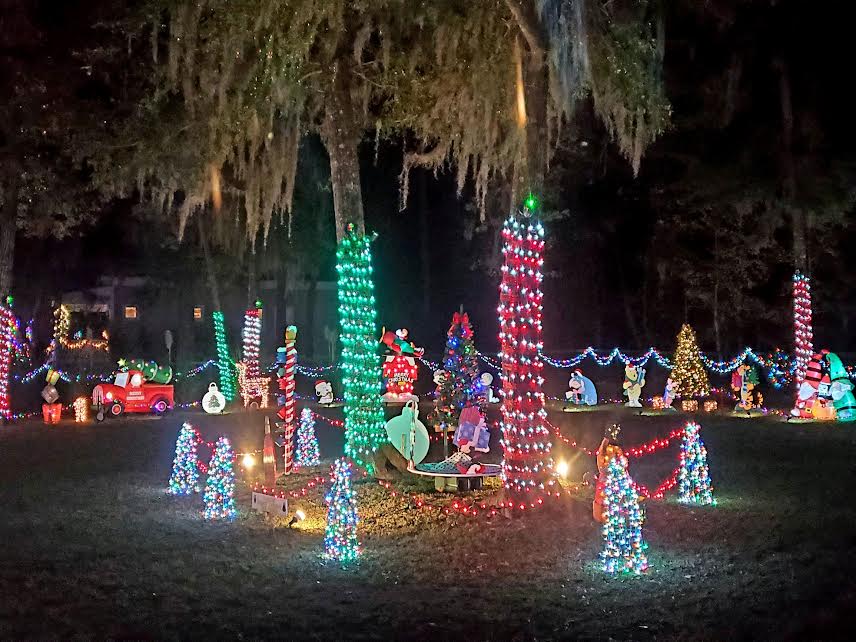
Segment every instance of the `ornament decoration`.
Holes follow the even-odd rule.
[[[639,496],[634,483],[627,470],[627,459],[620,455],[611,459],[607,467],[604,489],[604,511],[605,521],[602,528],[604,547],[600,555],[601,564],[604,571],[611,574],[620,573],[640,574],[648,569],[648,563],[645,551],[648,545],[644,542],[642,530],[644,519],[644,514],[639,502]]]
[[[197,448],[201,440],[198,429],[185,421],[178,435],[175,448],[175,454],[171,476],[169,480],[169,493],[173,495],[189,495],[200,492],[198,452]]]
[[[358,464],[371,472],[373,468],[373,454],[386,440],[384,414],[381,396],[382,369],[377,351],[376,308],[372,272],[370,245],[374,237],[355,233],[353,225],[349,225],[337,249],[337,259],[340,335],[342,347],[341,363],[345,422],[345,453]]]
[[[673,369],[671,373],[671,378],[674,383],[676,391],[678,397],[703,397],[709,395],[710,389],[707,373],[701,361],[695,333],[689,324],[683,324],[678,335]]]
[[[316,466],[320,464],[320,456],[318,442],[315,429],[314,415],[310,408],[305,408],[301,411],[300,422],[297,434],[297,449],[295,458],[294,467],[298,468]]]
[[[331,487],[324,499],[328,509],[324,543],[325,549],[325,556],[329,559],[344,563],[356,560],[360,554],[360,547],[357,537],[357,528],[358,520],[356,496],[352,488],[351,477],[351,465],[344,457],[336,460],[332,468],[331,477]]]
[[[813,335],[811,289],[809,277],[797,270],[793,277],[794,330],[794,338],[795,350],[794,354],[795,370],[794,377],[797,388],[801,385],[805,377],[808,363],[813,354]]]
[[[552,466],[550,433],[545,426],[546,414],[544,403],[541,351],[542,347],[542,293],[541,289],[544,242],[544,228],[525,208],[521,216],[513,214],[506,220],[503,230],[503,260],[498,311],[500,330],[502,395],[501,418],[502,446],[504,451],[502,479],[505,486],[514,496],[545,487]]]
[[[209,385],[208,390],[202,398],[201,403],[203,410],[208,414],[219,414],[225,409],[226,403],[225,396],[219,391],[216,383],[212,381]]]
[[[678,476],[678,482],[679,492],[678,501],[685,504],[716,505],[713,495],[713,486],[709,474],[706,449],[700,435],[700,425],[690,421],[685,427],[680,450],[680,462]]]
[[[237,514],[234,497],[235,489],[235,475],[233,465],[235,456],[229,440],[221,435],[215,444],[208,467],[208,475],[204,492],[203,499],[205,506],[203,513],[203,517],[208,520],[215,520],[220,519],[231,520],[235,518]]]
[[[215,338],[218,361],[219,375],[219,389],[228,402],[234,401],[236,392],[234,378],[232,372],[232,360],[229,358],[224,317],[222,311],[214,311],[212,315],[215,333]]]

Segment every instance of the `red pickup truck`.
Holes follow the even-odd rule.
[[[92,395],[92,401],[97,410],[96,419],[102,421],[106,412],[115,417],[126,413],[149,413],[162,414],[174,408],[174,390],[172,385],[146,383],[142,373],[136,369],[117,373],[113,384],[107,383],[101,383],[95,386]]]

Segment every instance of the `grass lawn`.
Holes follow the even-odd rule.
[[[324,519],[321,487],[291,505],[305,509],[309,518],[296,527],[249,512],[249,489],[239,481],[240,518],[231,524],[203,523],[200,498],[175,499],[164,494],[177,433],[185,414],[159,419],[132,419],[48,428],[32,421],[0,429],[0,638],[299,638],[524,639],[537,638],[824,639],[844,637],[856,603],[856,426],[792,425],[773,420],[701,415],[718,507],[688,508],[675,503],[673,490],[664,502],[648,502],[645,531],[652,568],[644,577],[606,577],[596,566],[601,534],[591,518],[591,489],[583,488],[532,513],[512,519],[458,516],[418,508],[368,479],[357,482],[364,557],[346,569],[321,559]],[[682,416],[640,417],[620,409],[576,414],[550,413],[551,420],[583,444],[595,448],[604,426],[619,417],[626,446],[641,443],[681,425]],[[240,413],[219,417],[191,416],[207,440],[226,433],[238,451],[261,448],[262,421],[260,413]],[[676,466],[678,444],[631,463],[631,474],[652,489]],[[342,431],[318,421],[323,458],[333,458],[342,451]],[[569,459],[573,481],[594,467],[591,459],[560,444],[557,455]],[[289,478],[286,488],[301,488],[312,472]],[[426,496],[434,504],[453,500]]]

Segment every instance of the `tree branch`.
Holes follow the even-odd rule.
[[[518,25],[528,45],[531,52],[535,54],[542,54],[546,53],[546,43],[536,15],[535,14],[532,0],[504,0]]]

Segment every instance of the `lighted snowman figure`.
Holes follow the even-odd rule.
[[[224,409],[226,405],[226,400],[223,394],[219,391],[216,383],[212,382],[209,385],[208,392],[202,397],[202,406],[206,413],[211,414],[220,414]]]
[[[488,372],[485,372],[480,375],[480,382],[485,391],[486,399],[488,403],[498,403],[499,399],[495,395],[492,386],[494,378],[492,374]]]

